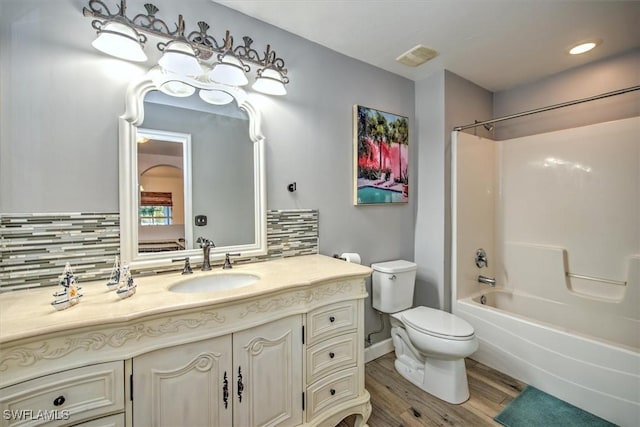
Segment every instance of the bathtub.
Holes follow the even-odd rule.
[[[566,304],[515,291],[495,289],[454,301],[453,312],[466,320],[473,326],[480,345],[478,350],[471,358],[529,384],[596,415],[622,426],[640,426],[640,326],[637,320],[609,315],[588,314]]]

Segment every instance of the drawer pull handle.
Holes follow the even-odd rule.
[[[60,406],[64,404],[66,400],[64,396],[62,395],[54,399],[53,404],[55,407]]]
[[[335,353],[334,352],[330,352],[329,355],[329,356],[332,360],[335,356]]]
[[[330,389],[330,393],[332,396],[335,395],[336,391],[335,389]]]
[[[335,322],[335,320],[336,320],[334,316],[330,316],[329,319],[331,323]]]

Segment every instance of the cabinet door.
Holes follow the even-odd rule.
[[[233,335],[234,385],[234,425],[245,427],[270,426],[294,426],[302,423],[302,315],[296,315],[253,328]]]
[[[231,335],[221,337],[177,346],[151,352],[134,358],[133,363],[133,426],[232,426],[232,404]],[[225,400],[225,390],[229,392]]]
[[[124,413],[121,413],[101,418],[83,423],[72,425],[75,427],[125,427],[125,417]]]

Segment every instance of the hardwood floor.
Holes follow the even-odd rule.
[[[526,384],[470,359],[466,359],[467,373],[470,391],[470,399],[461,405],[450,404],[430,395],[412,384],[399,375],[393,366],[395,355],[391,352],[384,356],[368,363],[365,368],[365,386],[371,395],[372,413],[367,424],[371,427],[413,427],[436,426],[500,426],[493,419],[510,401],[522,391]],[[336,427],[350,426],[353,420],[346,419]]]

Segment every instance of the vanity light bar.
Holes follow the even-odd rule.
[[[83,16],[96,18],[91,24],[100,34],[109,24],[116,23],[130,27],[135,31],[153,35],[167,40],[186,43],[192,47],[197,58],[202,61],[207,61],[215,55],[216,63],[222,63],[224,56],[233,56],[244,63],[248,62],[263,67],[258,70],[258,79],[260,79],[263,68],[278,71],[281,84],[286,84],[290,81],[286,76],[287,70],[283,59],[277,56],[276,52],[268,45],[262,55],[252,47],[253,39],[247,36],[242,37],[243,45],[234,46],[233,37],[227,29],[224,39],[220,42],[207,32],[211,26],[202,20],[198,22],[199,31],[192,31],[185,36],[185,25],[182,15],[179,15],[175,30],[171,31],[165,21],[156,17],[159,8],[149,2],[144,5],[147,14],[139,13],[132,18],[126,17],[126,0],[121,0],[117,12],[112,13],[102,0],[89,0],[88,7],[83,8]],[[156,47],[162,52],[169,43],[159,42]],[[146,37],[140,36],[139,42],[141,46],[146,42]],[[250,70],[248,64],[245,69]]]

